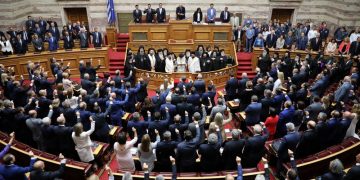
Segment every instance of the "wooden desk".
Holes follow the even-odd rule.
[[[79,65],[79,61],[83,60],[84,62],[89,61],[92,57],[93,61],[93,66],[97,66],[99,58],[101,67],[97,72],[108,72],[108,47],[104,47],[101,49],[88,48],[87,50],[74,49],[71,51],[58,50],[57,52],[43,52],[40,54],[27,53],[27,54],[21,56],[13,55],[6,57],[0,59],[0,64],[2,64],[6,67],[14,67],[15,73],[17,75],[22,75],[26,78],[28,78],[27,65],[29,61],[35,62],[39,62],[44,69],[49,72],[49,77],[51,74],[50,63],[49,59],[53,57],[58,60],[63,59],[64,65],[70,62],[71,77],[79,77],[80,73],[78,69]]]
[[[219,42],[232,42],[232,29],[231,25],[227,23],[219,24],[193,24],[191,20],[185,20],[177,21],[179,20],[170,19],[168,23],[162,23],[158,24],[154,23],[138,23],[136,24],[132,22],[129,23],[129,32],[130,42],[167,42],[168,39],[181,40],[193,39],[195,43],[196,42],[212,42],[210,43]]]

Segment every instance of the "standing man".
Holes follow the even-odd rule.
[[[48,30],[48,32],[52,34],[57,40],[60,39],[60,33],[58,29],[58,27],[56,27],[54,22],[52,22],[51,21],[50,26]]]
[[[148,8],[144,10],[144,14],[146,14],[146,22],[149,23],[153,23],[154,21],[154,14],[156,13],[154,9],[151,8],[151,4],[148,4]]]
[[[250,25],[248,29],[246,31],[246,50],[244,51],[249,52],[250,52],[253,50],[251,49],[253,40],[255,33],[252,25]]]
[[[102,45],[102,35],[99,31],[98,33],[98,27],[95,27],[94,30],[95,31],[91,33],[92,38],[92,42],[95,48],[96,47],[101,47]]]
[[[86,32],[84,28],[83,27],[80,31],[79,35],[80,39],[80,48],[88,48],[88,37]]]
[[[31,39],[30,33],[31,32],[27,31],[25,26],[23,26],[22,31],[21,31],[17,34],[21,34],[21,37],[24,42],[24,43],[28,44],[27,43],[31,42],[31,41],[30,37]]]
[[[133,16],[135,24],[136,23],[141,23],[142,13],[140,9],[139,11],[138,5],[135,5],[135,10],[133,12]]]
[[[74,42],[72,36],[69,35],[69,32],[65,32],[64,41],[64,49],[72,49],[74,46]]]
[[[39,52],[43,51],[43,40],[41,38],[40,39],[36,33],[34,36],[34,40],[33,38],[32,43],[34,47],[35,52]]]
[[[35,22],[32,18],[32,16],[28,16],[28,19],[25,24],[26,26],[27,31],[32,31],[33,30],[35,26]]]
[[[25,54],[27,49],[27,43],[25,43],[22,39],[20,33],[19,35],[18,33],[17,38],[15,49],[15,53],[20,54]]]
[[[58,41],[56,37],[53,37],[52,33],[48,33],[49,38],[48,39],[49,47],[49,51],[56,51],[58,48]]]
[[[240,24],[239,17],[237,17],[237,13],[233,13],[232,17],[230,19],[230,23],[232,27],[233,30],[236,30],[239,26]]]
[[[40,15],[39,20],[38,22],[39,26],[43,32],[45,32],[47,27],[47,22],[44,20],[43,19]]]
[[[166,11],[163,7],[162,9],[162,3],[160,3],[159,5],[159,9],[158,7],[156,11],[157,17],[157,22],[160,23],[164,23],[166,19]]]
[[[240,26],[238,26],[236,30],[235,28],[233,35],[234,33],[234,39],[236,46],[237,52],[240,52],[241,47],[242,31],[242,27]]]
[[[211,2],[210,7],[207,11],[207,22],[209,23],[213,23],[215,22],[216,14],[216,9],[215,9],[213,4]]]
[[[230,12],[228,11],[228,7],[225,7],[225,10],[221,12],[220,17],[220,18],[223,24],[224,23],[229,23],[230,21]]]
[[[184,6],[181,4],[176,8],[176,20],[181,20],[185,19],[185,15],[186,11]]]

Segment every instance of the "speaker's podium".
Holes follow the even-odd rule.
[[[166,43],[169,39],[178,40],[186,40],[193,39],[194,43],[200,42],[211,43],[232,42],[232,28],[230,24],[226,23],[216,22],[215,24],[199,23],[193,23],[191,19],[179,20],[170,19],[167,23],[129,23],[129,30],[130,42],[140,42],[157,43],[162,42]]]

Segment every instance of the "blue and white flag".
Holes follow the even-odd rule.
[[[108,23],[110,24],[114,24],[116,19],[115,16],[114,4],[113,0],[108,0],[107,3],[107,7]]]

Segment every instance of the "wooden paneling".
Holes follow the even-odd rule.
[[[106,34],[107,42],[111,47],[115,47],[116,45],[116,35],[117,31],[115,27],[107,27],[106,30]]]
[[[32,43],[29,43],[28,46],[28,52],[30,53],[34,52],[34,47]],[[80,41],[78,40],[74,40],[74,49],[79,48],[80,48]],[[64,50],[64,44],[63,40],[60,40],[59,43],[59,49],[57,50]],[[48,51],[48,46],[49,48],[48,42],[44,42],[44,47],[45,51]]]
[[[72,77],[79,77],[80,74],[78,70],[80,60],[89,61],[92,57],[93,61],[93,66],[97,66],[99,64],[98,60],[100,60],[101,67],[97,72],[108,72],[108,47],[103,47],[102,49],[98,49],[90,48],[86,50],[75,49],[72,51],[68,51],[60,50],[54,53],[46,52],[39,54],[28,53],[22,56],[12,55],[4,58],[0,58],[0,63],[7,67],[14,67],[15,73],[17,75],[22,75],[26,78],[28,78],[28,74],[26,66],[29,61],[36,62],[40,63],[45,70],[46,71],[51,72],[50,67],[50,63],[49,59],[54,57],[58,60],[63,59],[64,64],[70,63],[70,69]]]
[[[147,42],[165,42],[170,39],[177,40],[187,40],[192,39],[196,42],[230,42],[232,39],[232,29],[230,24],[221,24],[217,25],[211,24],[207,25],[201,24],[192,24],[192,22],[188,20],[181,21],[171,20],[167,23],[158,24],[152,23],[144,23],[136,24],[132,22],[129,25],[129,30],[130,42],[140,41]],[[146,34],[139,35],[140,32],[147,33]]]
[[[83,22],[87,25],[88,25],[88,21],[87,12],[86,8],[67,8],[63,9],[65,10],[67,17],[69,21],[76,22],[78,21]]]
[[[294,10],[295,9],[274,9],[273,8],[272,13],[271,19],[273,20],[275,19],[280,20],[280,23],[283,23],[287,21],[287,20],[291,20]]]

